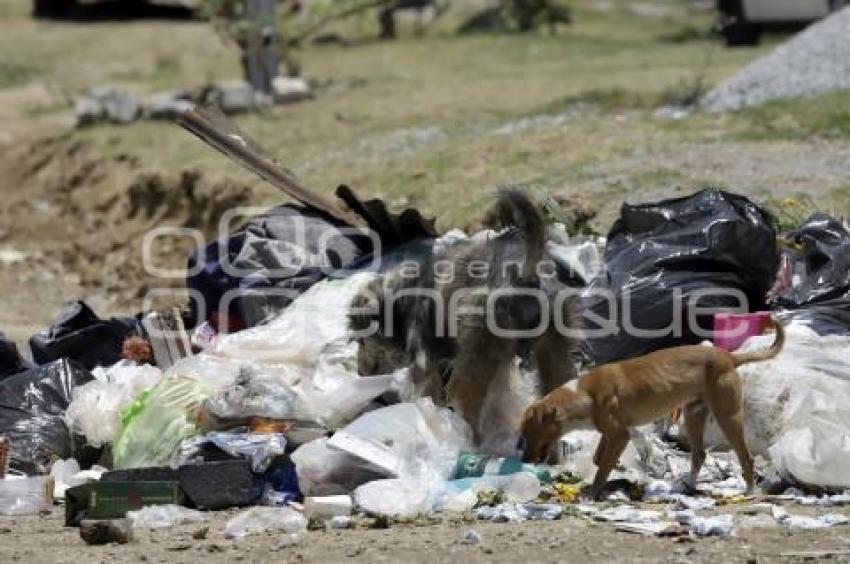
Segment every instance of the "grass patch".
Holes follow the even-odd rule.
[[[829,93],[816,97],[771,102],[760,107],[741,111],[738,116],[742,127],[737,135],[738,139],[755,141],[790,140],[803,140],[815,137],[830,139],[850,139],[850,92],[840,91]]]
[[[797,228],[809,217],[814,213],[822,210],[810,195],[803,193],[799,193],[794,195],[781,198],[770,198],[763,202],[764,207],[771,213],[774,218],[777,230],[781,233],[789,231]]]
[[[594,89],[556,99],[537,108],[531,115],[568,113],[574,110],[590,107],[601,112],[612,112],[636,109],[648,109],[657,106],[658,97],[649,93],[633,91],[622,88],[607,88],[605,89]]]
[[[5,88],[9,88],[25,84],[37,76],[42,72],[40,68],[30,65],[21,63],[0,61],[0,89]]]

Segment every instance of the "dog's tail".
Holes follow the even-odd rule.
[[[490,225],[497,228],[505,228],[514,227],[518,229],[525,241],[526,251],[522,269],[522,278],[528,280],[533,279],[536,275],[538,263],[542,260],[545,249],[546,239],[546,226],[544,217],[540,208],[523,190],[516,188],[504,188],[499,190],[497,203],[488,218]]]
[[[783,348],[785,340],[785,332],[783,326],[775,318],[771,318],[771,324],[775,331],[775,339],[772,345],[768,349],[744,353],[730,353],[736,367],[747,363],[763,361],[769,360],[777,356]]]

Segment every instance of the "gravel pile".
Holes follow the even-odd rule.
[[[717,86],[701,100],[700,106],[709,111],[724,111],[759,105],[771,100],[809,96],[836,89],[850,89],[850,7],[847,7],[801,32],[769,54],[751,63],[730,79]]]

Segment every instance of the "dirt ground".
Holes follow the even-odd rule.
[[[850,213],[850,100],[844,92],[729,114],[694,114],[678,120],[656,113],[657,107],[683,100],[731,74],[782,40],[775,35],[757,49],[723,49],[709,33],[713,17],[706,4],[681,1],[573,0],[575,24],[556,34],[457,36],[451,32],[464,14],[447,14],[421,39],[404,27],[397,43],[362,41],[355,47],[309,45],[297,53],[317,100],[238,117],[239,124],[317,191],[328,194],[343,181],[367,196],[382,196],[395,207],[414,205],[437,218],[439,228],[474,227],[496,186],[516,184],[581,201],[598,211],[593,227],[604,235],[621,204],[682,195],[707,186],[724,187],[753,197],[790,226],[814,210]],[[236,205],[269,206],[282,200],[274,189],[232,165],[169,122],[73,129],[72,101],[94,85],[113,84],[144,94],[239,77],[238,54],[203,22],[182,17],[109,18],[96,10],[77,20],[33,20],[29,0],[0,0],[0,329],[21,343],[51,320],[68,300],[85,299],[103,316],[138,312],[147,289],[182,286],[182,276],[161,280],[144,271],[141,244],[151,228],[164,225],[196,228],[213,238],[222,212]],[[275,534],[229,542],[218,533],[229,514],[215,515],[207,540],[191,539],[198,526],[151,534],[128,546],[87,547],[56,513],[48,517],[0,518],[0,562],[308,560],[469,561],[768,561],[805,558],[784,553],[825,550],[838,551],[837,560],[850,560],[850,527],[791,533],[781,527],[739,528],[734,538],[688,541],[640,537],[576,518],[514,525],[441,521],[427,526],[397,525],[388,530],[312,532],[296,546],[281,548]],[[159,266],[180,269],[192,247],[184,240],[162,240],[153,250]],[[485,538],[480,547],[460,544],[461,534],[472,527]],[[360,24],[352,33],[368,37],[374,26]],[[477,2],[455,2],[461,12]]]
[[[599,523],[576,517],[565,517],[558,521],[509,524],[477,522],[472,518],[437,519],[433,522],[413,524],[394,524],[390,529],[361,529],[337,531],[310,531],[294,545],[282,540],[283,534],[264,533],[235,540],[226,539],[221,532],[227,521],[237,510],[215,513],[207,523],[181,526],[172,529],[140,532],[130,545],[86,546],[75,528],[64,528],[61,510],[45,517],[0,518],[0,561],[33,563],[78,562],[231,562],[305,561],[316,562],[362,561],[367,562],[619,562],[799,562],[811,560],[850,562],[850,525],[815,531],[791,531],[763,516],[742,515],[747,505],[730,505],[707,513],[734,513],[737,526],[734,536],[694,538],[688,536],[667,538],[646,537],[618,531],[613,523]],[[788,511],[795,514],[814,515],[828,511],[787,504]],[[470,529],[479,533],[482,539],[478,545],[464,544],[461,536]],[[208,526],[206,538],[199,540],[192,536]],[[849,508],[830,508],[829,512],[850,513]],[[660,509],[656,504],[646,508]]]

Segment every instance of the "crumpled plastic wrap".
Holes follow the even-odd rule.
[[[171,504],[159,505],[146,506],[139,510],[127,512],[127,516],[133,528],[146,529],[157,529],[168,528],[179,525],[202,522],[208,520],[209,516],[202,512],[177,505]]]
[[[237,515],[226,523],[223,533],[226,537],[231,539],[271,531],[277,531],[292,535],[304,533],[307,527],[307,518],[301,513],[290,507],[261,507],[257,506],[249,509]]]
[[[309,368],[315,367],[322,352],[329,343],[347,340],[348,334],[347,316],[350,303],[357,291],[375,275],[367,273],[360,273],[341,280],[329,280],[318,283],[313,286],[268,323],[229,335],[221,337],[213,348],[216,354],[236,359],[249,359],[259,362],[305,366]]]
[[[345,452],[330,448],[328,444],[328,438],[324,437],[309,442],[301,446],[292,453],[291,458],[296,466],[299,487],[305,495],[320,496],[344,494],[351,492],[358,486],[373,480],[384,478],[385,474],[364,464],[361,460]]]
[[[206,444],[212,444],[233,457],[242,457],[249,460],[254,473],[262,473],[266,471],[276,456],[284,455],[286,447],[286,439],[283,434],[275,433],[249,433],[242,429],[234,429],[233,432],[212,432],[205,435],[186,439],[172,457],[171,466],[176,468],[189,462],[202,446]]]
[[[378,478],[417,478],[423,483],[430,481],[442,482],[449,478],[455,467],[457,457],[460,452],[471,448],[472,434],[470,427],[462,418],[447,409],[435,406],[429,397],[414,402],[397,404],[365,413],[337,433],[330,439],[320,439],[303,445],[293,453],[292,458],[295,463],[301,489],[308,495],[327,495],[348,493],[359,485]]]
[[[158,368],[148,365],[140,365],[124,360],[107,369],[97,368],[91,373],[96,379],[72,390],[72,400],[65,414],[65,421],[74,434],[84,436],[89,444],[96,447],[112,443],[117,435],[121,424],[121,411],[131,403],[144,390],[158,383],[163,375]]]
[[[407,370],[384,376],[361,377],[329,362],[322,362],[314,369],[298,366],[276,366],[264,371],[244,370],[234,382],[206,401],[206,405],[210,414],[221,419],[236,419],[250,417],[267,417],[277,419],[293,419],[317,422],[329,428],[335,428],[349,421],[363,411],[373,399],[391,390],[399,390],[405,387],[407,382]]]

